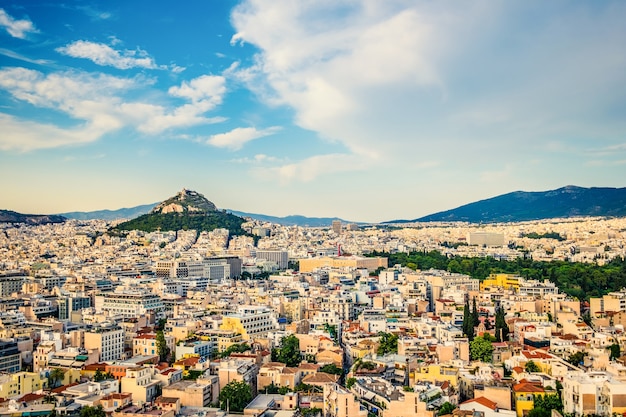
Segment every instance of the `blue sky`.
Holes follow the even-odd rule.
[[[338,216],[355,222],[413,218],[515,190],[538,191],[569,185],[623,187],[626,173],[626,2],[620,1],[365,1],[311,0],[189,1],[176,4],[164,1],[51,1],[0,1],[0,207],[26,213],[52,213],[129,207],[164,200],[184,187],[201,192],[221,208],[276,215]]]

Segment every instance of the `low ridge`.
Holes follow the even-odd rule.
[[[60,215],[43,215],[23,214],[8,210],[0,210],[0,223],[22,223],[30,225],[38,225],[54,223],[61,223],[66,222],[67,218]]]

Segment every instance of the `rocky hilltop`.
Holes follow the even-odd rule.
[[[174,213],[184,213],[197,214],[208,213],[217,211],[215,204],[208,200],[201,194],[195,191],[183,189],[174,196],[162,202],[152,209],[150,213],[154,214],[157,213],[163,214]]]
[[[244,219],[227,212],[218,210],[214,203],[205,198],[202,194],[191,190],[183,189],[182,191],[158,204],[148,213],[118,225],[110,231],[115,232],[138,230],[149,232],[158,230],[165,231],[187,230],[210,231],[219,228],[229,229],[231,235],[240,235],[246,233],[241,229]]]

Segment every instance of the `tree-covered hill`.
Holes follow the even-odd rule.
[[[240,226],[246,221],[242,218],[222,210],[217,210],[216,206],[201,194],[194,191],[183,189],[181,192],[157,205],[151,212],[122,223],[111,229],[113,233],[122,231],[139,230],[147,232],[151,232],[159,230],[164,231],[190,230],[205,231],[211,231],[218,228],[228,229],[231,235],[241,235],[245,233]]]
[[[111,230],[116,231],[122,231],[139,230],[147,232],[151,232],[159,230],[164,231],[189,230],[210,231],[219,228],[229,229],[231,235],[241,235],[245,233],[241,227],[245,220],[229,213],[218,211],[206,214],[170,213],[165,214],[157,213],[152,213],[146,214],[118,225]]]

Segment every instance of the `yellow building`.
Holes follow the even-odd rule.
[[[0,398],[3,398],[7,399],[41,390],[47,386],[47,378],[42,378],[39,373],[29,372],[19,372],[12,374],[5,374],[0,376]]]
[[[483,291],[487,288],[495,287],[499,287],[507,289],[512,289],[517,292],[520,287],[519,276],[511,274],[490,274],[484,281],[480,283],[480,290]]]
[[[266,306],[251,306],[240,306],[235,314],[224,315],[220,330],[225,331],[229,331],[235,334],[241,335],[243,341],[250,341],[254,339],[263,338],[267,336],[268,332],[279,330],[278,322],[273,312]]]
[[[381,267],[386,269],[388,266],[388,259],[383,257],[371,257],[344,256],[340,257],[321,257],[301,259],[299,261],[299,269],[302,273],[315,271],[313,270],[324,267],[337,268],[341,268],[348,267],[356,269],[368,269],[368,271],[372,272]]]
[[[543,396],[547,393],[541,386],[526,382],[521,383],[513,386],[513,390],[515,406],[517,417],[524,417],[528,412],[534,408],[534,396]]]
[[[438,382],[448,381],[451,385],[456,386],[458,381],[458,368],[453,366],[438,364],[430,364],[432,365],[422,366],[417,368],[410,374],[411,380],[416,383],[422,381],[434,383],[440,381]]]

